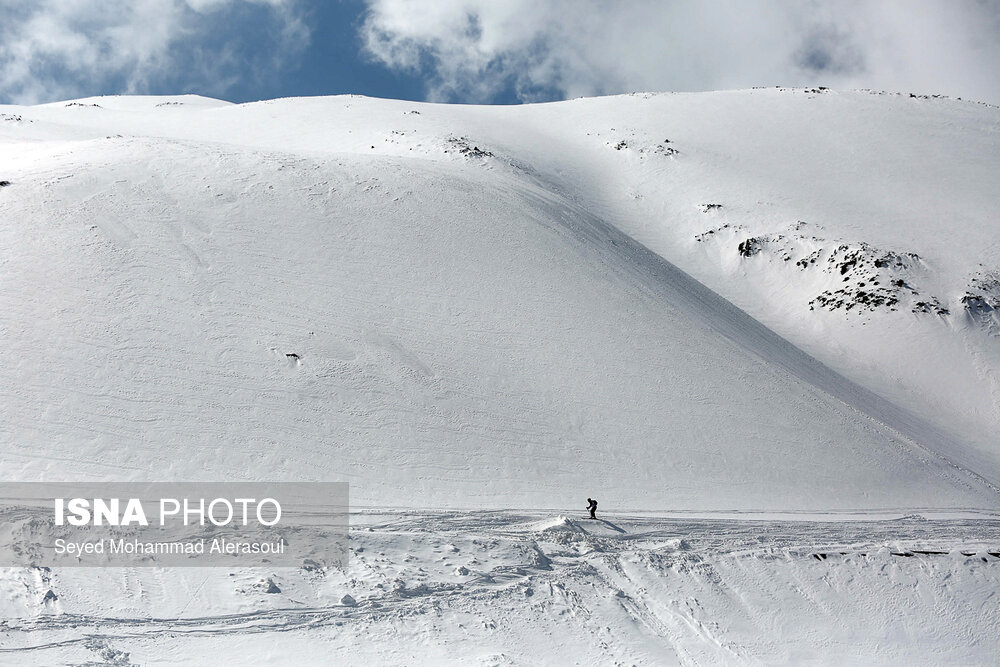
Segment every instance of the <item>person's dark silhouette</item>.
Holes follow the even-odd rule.
[[[590,519],[596,519],[596,515],[595,515],[598,504],[595,499],[588,498],[588,505],[587,509],[589,509],[590,513]]]

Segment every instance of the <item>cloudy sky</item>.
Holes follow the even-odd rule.
[[[238,102],[287,96],[353,93],[386,97],[454,102],[515,103],[634,91],[703,90],[777,85],[880,89],[956,96],[1000,104],[1000,0],[420,0],[0,0],[0,103],[39,103],[100,94],[192,92]]]

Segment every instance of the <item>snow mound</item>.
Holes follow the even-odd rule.
[[[585,533],[589,532],[579,522],[564,515],[558,516],[526,524],[525,529],[531,532],[544,533]]]

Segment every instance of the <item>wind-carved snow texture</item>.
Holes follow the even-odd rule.
[[[23,664],[148,664],[160,661],[205,665],[222,654],[229,663],[329,664],[333,658],[356,664],[406,663],[531,665],[564,663],[661,665],[776,664],[801,661],[807,655],[822,663],[990,664],[1000,625],[993,598],[1000,581],[1000,522],[981,516],[946,519],[929,516],[799,516],[789,520],[733,516],[656,518],[612,514],[593,521],[576,514],[441,511],[420,513],[370,510],[354,514],[349,562],[344,569],[107,569],[7,570],[0,573],[5,609],[0,662]]]

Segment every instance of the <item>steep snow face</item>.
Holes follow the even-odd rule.
[[[994,437],[1000,422],[1000,386],[996,370],[1000,366],[997,220],[1000,212],[994,193],[1000,188],[1000,109],[980,104],[866,92],[842,93],[819,90],[762,90],[694,95],[662,95],[579,101],[579,123],[554,123],[554,107],[535,109],[568,145],[582,149],[567,180],[578,184],[574,191],[624,231],[676,264],[814,356],[897,403],[928,416],[968,446],[962,458],[996,470],[1000,456]],[[592,142],[581,147],[580,133]]]
[[[754,91],[734,94],[614,98],[518,108],[444,107],[350,97],[277,101],[237,106],[196,98],[96,98],[73,104],[1,109],[0,220],[4,235],[0,438],[4,448],[0,471],[7,479],[317,479],[351,481],[353,502],[363,505],[566,507],[589,494],[612,506],[645,509],[855,509],[897,507],[997,507],[1000,455],[981,438],[997,415],[987,396],[997,366],[988,326],[956,325],[960,312],[947,293],[962,261],[994,262],[985,215],[989,157],[960,127],[954,131],[979,158],[949,210],[970,229],[968,240],[935,254],[942,232],[919,217],[908,230],[859,203],[852,218],[827,184],[792,198],[823,169],[809,145],[791,152],[788,127],[813,127],[815,103],[832,122],[884,114],[886,132],[898,126],[892,114],[967,123],[977,133],[996,120],[996,110],[940,101]],[[887,182],[870,159],[843,169],[841,184]],[[825,225],[825,235],[779,231],[799,218]],[[992,295],[983,286],[975,322],[989,322]],[[918,286],[928,310],[914,313],[904,286]],[[860,120],[852,150],[874,153]],[[755,158],[768,135],[785,157]],[[739,145],[746,119],[768,126]],[[902,193],[918,190],[931,172],[907,180]],[[885,294],[866,285],[876,272]],[[871,184],[860,201],[877,199]]]

